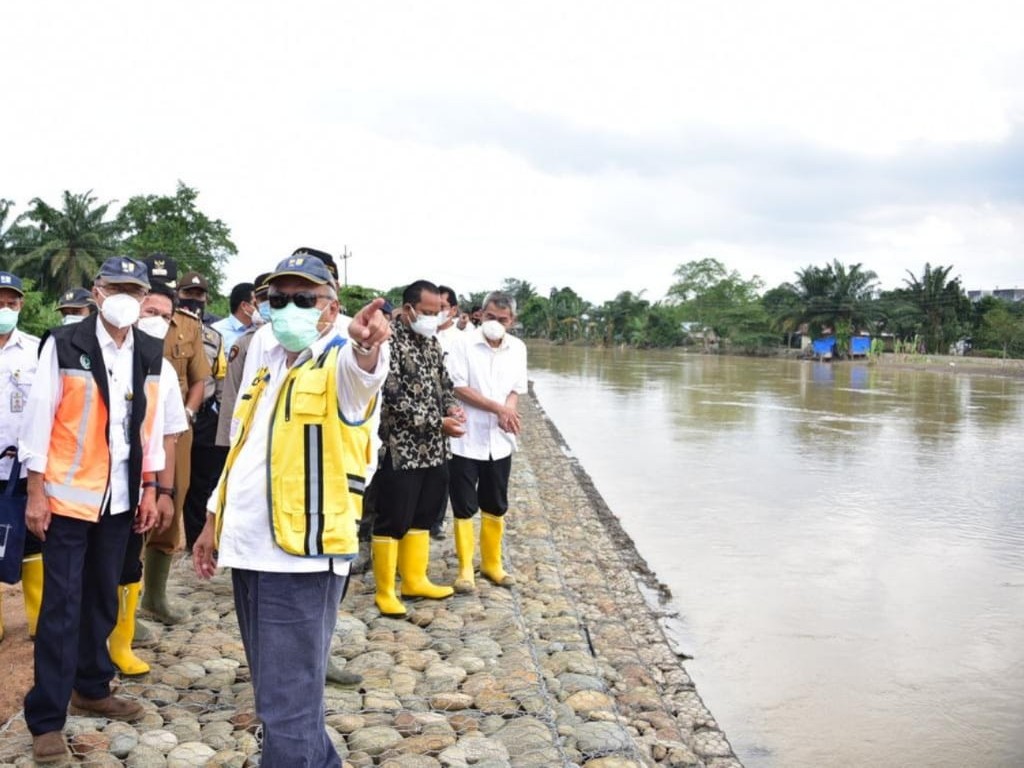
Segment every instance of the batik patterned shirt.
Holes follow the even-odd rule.
[[[394,469],[415,469],[441,466],[450,456],[449,441],[442,431],[443,419],[449,409],[458,405],[451,380],[444,364],[444,354],[436,338],[423,336],[413,331],[398,318],[392,322],[390,371],[381,392],[380,436],[383,450],[389,450]]]

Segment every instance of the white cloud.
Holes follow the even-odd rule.
[[[594,302],[628,289],[658,299],[671,282],[673,267],[687,259],[715,256],[745,274],[759,273],[769,285],[791,278],[794,269],[835,258],[863,262],[892,287],[925,262],[955,264],[969,286],[1024,284],[1021,244],[1024,191],[1017,169],[1024,158],[1024,12],[1016,2],[742,2],[392,3],[386,7],[328,2],[217,4],[189,0],[167,7],[117,1],[92,4],[45,0],[4,4],[5,152],[0,161],[0,195],[24,205],[35,195],[54,202],[65,188],[123,200],[136,193],[171,193],[178,178],[199,189],[202,209],[230,224],[242,255],[229,271],[231,281],[250,278],[301,244],[352,253],[350,280],[385,288],[428,275],[465,291],[486,289],[513,275],[541,288],[569,285]]]

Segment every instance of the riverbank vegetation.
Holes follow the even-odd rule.
[[[853,335],[869,335],[876,339],[873,349],[911,353],[946,354],[953,350],[979,356],[1024,357],[1024,301],[1006,301],[989,295],[971,302],[950,266],[925,264],[918,275],[908,271],[902,285],[887,291],[879,285],[876,274],[860,264],[847,265],[836,260],[823,265],[810,265],[796,272],[793,281],[767,289],[757,276],[747,278],[713,258],[679,264],[667,296],[656,302],[626,290],[604,304],[591,304],[569,287],[554,288],[544,297],[529,281],[507,278],[503,287],[517,297],[523,336],[559,342],[642,347],[696,346],[705,350],[765,354],[799,346],[798,336],[834,336],[837,350],[848,350]]]
[[[874,272],[860,264],[829,263],[806,266],[795,273],[792,281],[768,288],[758,276],[746,277],[713,257],[679,264],[666,296],[653,300],[641,292],[624,291],[602,304],[589,301],[568,286],[551,288],[546,294],[526,279],[508,278],[501,287],[518,299],[521,336],[561,343],[643,347],[694,346],[703,350],[763,354],[800,347],[799,339],[831,335],[840,354],[849,349],[852,336],[869,334],[875,341],[871,349],[943,355],[953,350],[978,356],[1024,357],[1024,302],[988,296],[970,301],[951,265],[924,264],[918,273],[908,271],[900,286],[883,288]],[[237,253],[228,225],[198,209],[198,191],[179,181],[174,195],[140,195],[130,198],[113,216],[110,202],[102,203],[89,192],[75,194],[65,191],[59,206],[35,197],[22,214],[14,216],[14,202],[0,198],[0,268],[28,279],[30,287],[19,326],[36,334],[60,321],[54,307],[59,294],[71,287],[89,285],[103,260],[116,253],[141,258],[159,252],[177,259],[180,271],[194,269],[209,277],[213,298],[210,309],[224,313],[227,308],[222,289],[224,265]],[[402,291],[352,285],[341,290],[343,303],[352,308],[381,293],[397,301]],[[485,291],[459,297],[463,310],[481,302]]]

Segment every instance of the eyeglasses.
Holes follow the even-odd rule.
[[[304,291],[291,294],[274,292],[270,292],[266,298],[271,308],[276,309],[282,309],[290,303],[294,303],[297,308],[303,309],[307,309],[316,307],[318,300],[328,298],[327,296],[310,291]]]

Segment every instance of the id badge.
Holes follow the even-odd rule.
[[[23,393],[19,389],[15,388],[11,393],[10,402],[10,411],[13,413],[22,413],[25,407],[25,401],[26,399]]]

